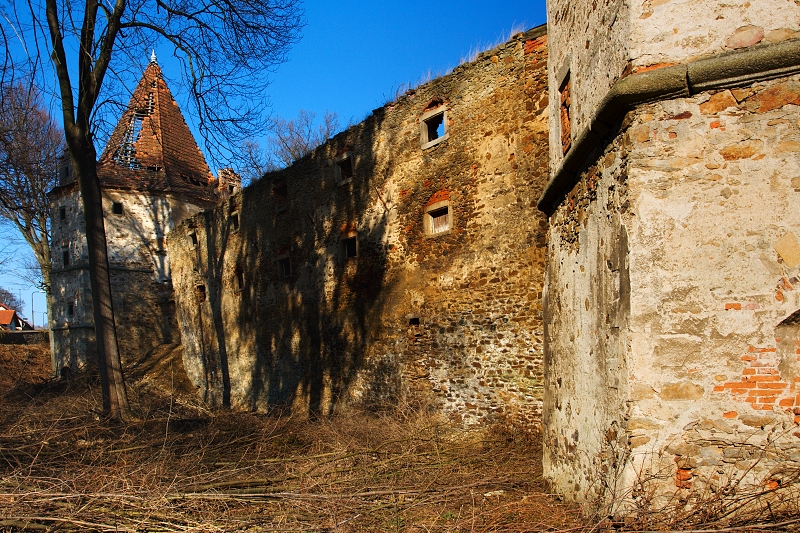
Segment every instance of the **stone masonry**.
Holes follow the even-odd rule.
[[[313,415],[355,404],[375,408],[402,405],[437,407],[467,425],[499,415],[538,425],[542,394],[542,323],[540,302],[543,283],[546,219],[535,207],[547,179],[546,40],[543,27],[515,36],[507,43],[373,111],[365,121],[342,132],[287,169],[268,174],[222,205],[187,220],[168,236],[185,365],[192,380],[209,403],[251,409],[288,408]]]

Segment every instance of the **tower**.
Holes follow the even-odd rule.
[[[179,341],[165,237],[181,220],[217,203],[239,187],[235,177],[226,176],[225,183],[214,178],[175,101],[153,56],[96,165],[103,195],[104,219],[108,245],[113,299],[120,350],[123,359],[132,360],[158,344]],[[53,205],[52,226],[52,269],[54,371],[77,370],[94,358],[94,330],[85,233],[80,192],[69,165],[64,164],[59,185],[49,194]]]

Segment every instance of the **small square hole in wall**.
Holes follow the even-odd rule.
[[[196,233],[194,232],[193,232],[189,234],[189,237],[190,243],[193,248],[197,246],[198,244],[198,238]]]
[[[446,106],[442,105],[425,112],[420,118],[420,127],[421,147],[424,149],[431,147],[448,138],[448,133],[447,120],[448,112]]]
[[[344,258],[347,259],[357,257],[358,253],[357,238],[354,234],[353,236],[349,236],[342,239],[342,247]]]
[[[418,317],[413,317],[409,318],[409,326],[415,327],[419,327],[420,325],[420,318]]]
[[[197,303],[200,303],[205,302],[206,298],[206,287],[203,285],[197,285],[195,288],[195,298]]]
[[[288,197],[288,188],[286,180],[278,180],[273,183],[272,190],[272,194],[276,196],[283,197]]]
[[[62,250],[62,263],[64,267],[66,267],[70,265],[70,254],[68,250],[64,250],[63,252]]]
[[[278,269],[280,277],[287,278],[291,277],[292,273],[291,262],[290,258],[288,256],[277,259]]]
[[[118,202],[113,202],[112,207],[112,213],[116,215],[122,215],[123,213],[123,207],[122,203]]]
[[[66,218],[66,207],[63,207],[63,206],[59,208],[59,219],[61,220],[65,220]]]
[[[336,157],[335,162],[334,160],[335,178],[336,182],[341,185],[351,182],[354,175],[353,164],[353,153],[349,151]]]
[[[238,212],[236,213],[232,213],[230,216],[230,221],[231,227],[233,231],[237,231],[239,228],[239,216]]]
[[[234,271],[234,289],[237,291],[244,291],[244,276],[242,267],[239,265],[237,265]]]

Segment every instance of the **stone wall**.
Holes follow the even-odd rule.
[[[549,83],[551,114],[554,118],[558,113],[560,85],[569,71],[572,83],[570,112],[571,134],[574,139],[589,127],[593,115],[615,81],[630,73],[641,72],[661,66],[683,63],[713,54],[800,37],[800,5],[794,0],[772,0],[719,2],[711,0],[647,0],[643,2],[631,2],[627,0],[553,0],[548,3],[548,36],[550,43]],[[557,121],[551,129],[551,164],[554,169],[560,165],[563,153],[558,140],[563,129]]]
[[[627,116],[618,134],[597,154],[551,218],[546,317],[545,471],[559,491],[579,500],[614,499],[631,503],[656,492],[671,498],[676,491],[720,491],[738,482],[738,490],[771,490],[781,486],[800,465],[800,345],[798,335],[800,237],[800,84],[797,76],[641,106]]]
[[[105,189],[103,193],[106,236],[108,242],[113,300],[121,357],[126,361],[135,360],[159,343],[179,341],[165,236],[175,224],[200,211],[201,207],[170,195]],[[53,323],[54,371],[58,374],[65,366],[75,371],[94,359],[94,333],[90,284],[88,273],[88,258],[80,195],[76,187],[67,187],[53,199],[52,240]]]
[[[437,406],[466,424],[494,416],[506,416],[537,424],[542,394],[542,339],[540,298],[543,284],[545,219],[534,205],[547,179],[546,38],[542,27],[514,37],[507,43],[375,110],[365,121],[341,133],[287,169],[267,175],[222,206],[191,219],[170,234],[169,243],[186,369],[208,402],[252,409],[288,406],[301,413],[327,413],[345,404],[379,408],[401,404]],[[446,131],[429,136],[426,122],[443,113]]]

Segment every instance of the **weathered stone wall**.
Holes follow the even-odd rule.
[[[158,343],[179,341],[165,236],[175,224],[200,211],[199,206],[171,196],[131,191],[103,190],[103,197],[106,235],[109,248],[112,291],[120,350],[124,360],[135,360]],[[54,198],[52,223],[54,372],[59,373],[65,366],[75,371],[94,359],[94,335],[91,293],[88,272],[88,258],[80,195],[75,187]],[[121,204],[121,213],[114,213],[114,203]],[[64,252],[70,257],[65,265]]]
[[[538,423],[542,387],[542,342],[540,296],[543,283],[545,219],[534,206],[547,178],[546,52],[543,28],[513,37],[510,42],[374,111],[365,121],[340,134],[288,169],[267,175],[222,206],[189,220],[169,236],[186,369],[209,402],[256,409],[288,405],[300,412],[329,412],[342,403],[381,407],[401,403],[438,405],[466,424],[499,414]],[[420,121],[431,115],[446,108],[446,139],[423,150]],[[429,236],[430,210],[445,205],[449,208],[449,230]],[[357,238],[357,257],[347,257],[346,238]],[[335,168],[349,153],[353,174]],[[284,278],[285,261],[291,262],[291,274]]]
[[[632,2],[625,0],[553,0],[548,3],[548,35],[550,46],[549,82],[551,115],[555,120],[559,106],[559,87],[568,69],[572,80],[570,114],[571,134],[574,139],[589,126],[593,115],[615,81],[629,73],[639,72],[659,66],[683,63],[716,53],[800,37],[800,5],[794,0],[737,0],[726,2],[707,0],[647,0],[643,2]],[[557,169],[562,159],[559,122],[553,121],[551,131],[551,165]]]
[[[788,481],[787,472],[800,466],[800,346],[798,328],[800,261],[800,210],[800,80],[798,76],[641,106],[626,117],[620,131],[590,163],[551,219],[546,310],[545,471],[559,491],[579,500],[644,497],[653,491],[668,495],[680,490],[718,490],[740,479],[739,488],[773,489]]]

